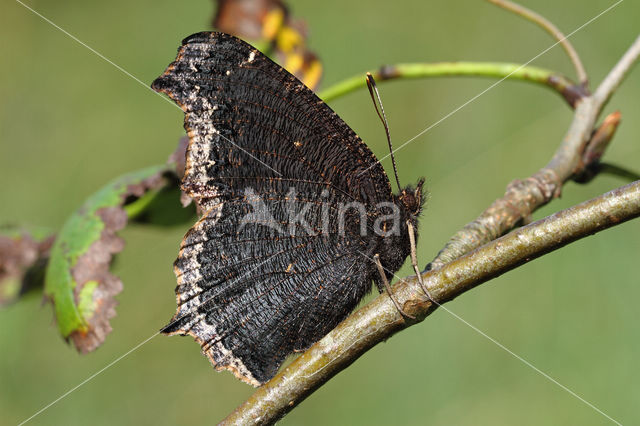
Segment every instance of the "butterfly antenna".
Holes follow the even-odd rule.
[[[390,137],[390,133],[388,124],[382,103],[377,87],[375,80],[371,73],[367,72],[367,84],[374,106],[379,117],[382,122],[385,129],[387,139],[393,166],[395,178],[398,188],[400,192],[402,191],[399,182],[396,163]],[[378,103],[380,107],[378,110]]]

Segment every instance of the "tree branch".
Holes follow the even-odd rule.
[[[477,286],[514,268],[577,240],[631,219],[640,216],[640,180],[521,228],[470,253],[438,269],[423,274],[424,281],[437,304],[426,299],[415,276],[404,279],[394,286],[394,296],[406,312],[417,318],[407,322],[398,312],[388,295],[384,293],[353,314],[256,392],[224,420],[220,424],[271,424],[281,418],[319,387],[353,362],[372,347],[403,329],[420,322],[440,305]]]
[[[426,269],[435,269],[504,234],[519,224],[527,221],[533,212],[553,199],[560,196],[562,185],[589,164],[582,163],[586,147],[590,145],[595,122],[606,102],[627,74],[640,54],[640,36],[629,49],[604,80],[593,95],[582,98],[577,104],[573,120],[565,137],[548,164],[526,180],[514,180],[508,185],[504,196],[498,199],[477,218],[466,225],[451,238]]]
[[[609,99],[633,67],[640,56],[640,34],[616,65],[602,82],[595,92],[593,96],[600,110],[605,106]]]
[[[583,86],[577,85],[568,78],[557,72],[541,68],[510,63],[492,62],[443,62],[439,63],[410,63],[384,66],[377,70],[370,71],[377,82],[402,78],[417,78],[463,76],[478,76],[502,78],[525,81],[543,85],[552,89],[559,94],[573,107],[579,99],[587,94]],[[342,81],[318,93],[318,96],[327,102],[366,86],[365,72]]]
[[[539,14],[522,6],[507,0],[487,0],[490,2],[504,9],[512,12],[534,23],[543,29],[558,41],[569,57],[575,68],[578,80],[585,89],[588,83],[588,76],[581,61],[579,56],[566,36],[551,22]]]

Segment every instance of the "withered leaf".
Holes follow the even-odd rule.
[[[21,296],[31,290],[43,286],[43,273],[54,238],[50,235],[42,237],[33,235],[25,230],[4,228],[0,233],[0,306],[5,306],[15,301]]]

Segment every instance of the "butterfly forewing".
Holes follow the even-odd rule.
[[[198,33],[184,40],[177,59],[153,85],[156,90],[166,93],[186,111],[185,126],[191,138],[187,160],[187,171],[183,185],[198,198],[199,190],[205,193],[213,185],[222,191],[251,186],[270,185],[268,177],[278,177],[290,183],[306,180],[332,186],[361,201],[374,203],[391,197],[391,189],[383,169],[372,153],[360,139],[329,107],[292,75],[248,44],[232,36],[221,33]]]

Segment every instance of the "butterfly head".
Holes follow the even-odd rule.
[[[419,215],[422,209],[423,205],[426,200],[423,196],[422,190],[424,183],[424,179],[420,179],[415,188],[411,186],[408,186],[401,190],[401,192],[398,197],[409,213],[411,213],[415,218]]]

